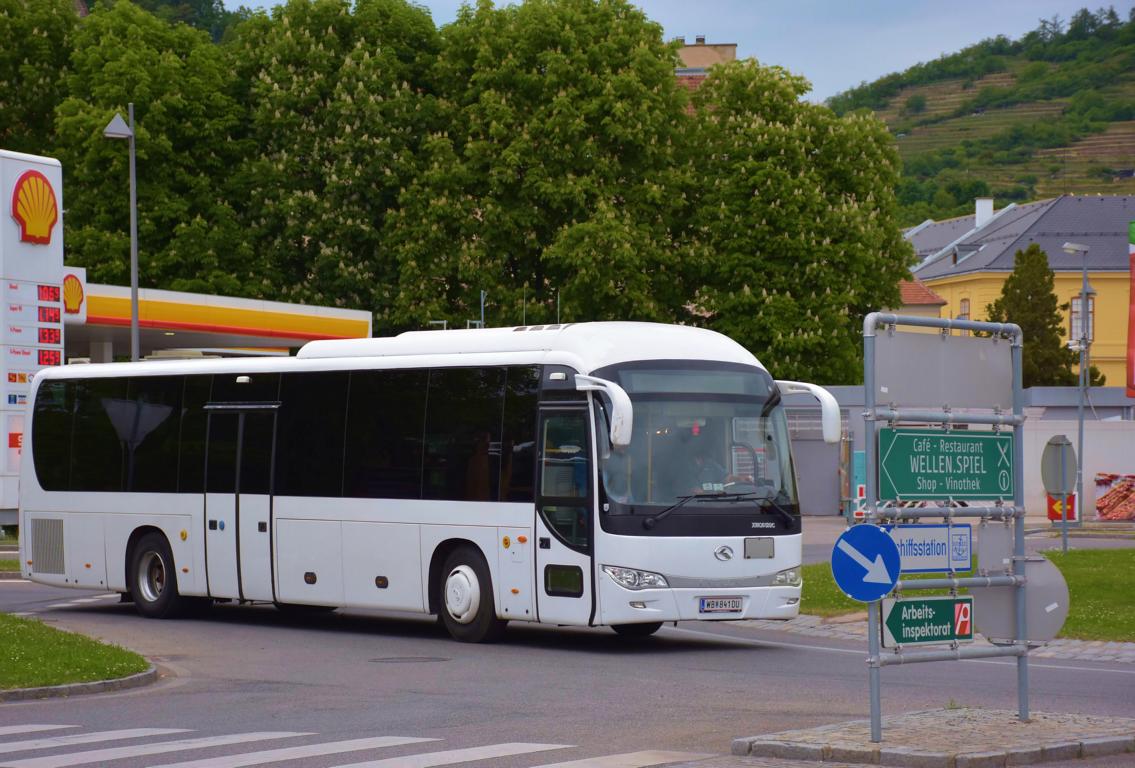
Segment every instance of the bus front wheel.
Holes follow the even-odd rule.
[[[440,584],[439,611],[442,621],[451,636],[462,642],[491,642],[501,637],[507,622],[496,617],[491,579],[487,565],[478,550],[468,546],[461,546],[454,550],[446,559]]]
[[[168,543],[162,533],[150,532],[139,539],[133,550],[130,589],[136,607],[140,614],[148,618],[170,618],[180,613],[183,602],[178,593],[173,557]]]
[[[618,635],[626,637],[646,637],[652,635],[661,628],[663,622],[655,622],[653,623],[617,624],[610,626]]]

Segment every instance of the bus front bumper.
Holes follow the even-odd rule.
[[[722,589],[681,588],[629,590],[617,584],[610,578],[604,577],[600,579],[600,614],[604,625],[654,622],[661,621],[766,619],[787,620],[798,616],[801,586],[761,587]]]

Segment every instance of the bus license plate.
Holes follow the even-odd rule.
[[[742,597],[738,596],[734,597],[700,597],[699,613],[740,613],[742,610]]]

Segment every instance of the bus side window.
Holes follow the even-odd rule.
[[[75,416],[72,433],[71,458],[71,490],[117,492],[123,489],[124,454],[126,449],[115,428],[111,415],[114,403],[125,400],[127,393],[127,378],[91,378],[78,382],[75,404]]]
[[[421,498],[423,434],[426,403],[427,372],[423,370],[371,370],[351,372],[350,378],[346,424],[346,437],[344,477],[344,495],[349,497],[415,499]]]
[[[581,412],[550,415],[545,418],[542,439],[544,449],[543,454],[541,492],[543,496],[559,498],[585,498],[587,494],[587,483],[589,463],[587,448],[585,413]]]
[[[500,474],[501,429],[503,413],[505,368],[500,367],[439,369],[430,371],[425,436],[423,498],[468,501],[488,501],[498,497]]]
[[[34,405],[33,438],[32,442],[34,453],[33,458],[36,475],[41,487],[49,491],[69,491],[70,465],[74,395],[77,381],[48,380],[42,382],[38,388]]]
[[[532,502],[534,497],[536,443],[535,442],[537,403],[539,395],[540,367],[509,367],[506,376],[504,417],[501,444],[501,472],[499,501]]]

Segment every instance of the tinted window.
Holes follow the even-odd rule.
[[[514,367],[508,369],[505,390],[504,417],[501,444],[501,460],[500,501],[532,502],[534,498],[533,488],[535,476],[535,440],[538,393],[540,381],[540,369],[536,367],[528,368]]]
[[[214,411],[208,413],[208,445],[206,479],[206,490],[210,493],[234,493],[236,489],[236,471],[237,441],[239,422],[239,414],[234,412]]]
[[[122,491],[125,446],[132,433],[132,421],[120,406],[127,396],[127,379],[90,379],[77,382],[71,452],[72,465],[70,486],[72,491]]]
[[[210,399],[212,376],[185,376],[182,409],[179,469],[179,491],[185,493],[204,491],[206,427],[207,419],[204,407]]]
[[[33,457],[36,474],[40,484],[45,490],[58,491],[67,490],[69,486],[70,448],[75,382],[55,381],[43,381],[37,391],[34,407],[32,442],[34,453]]]
[[[284,495],[315,496],[338,496],[342,493],[344,436],[347,402],[348,372],[286,374],[282,377],[280,407],[278,418],[276,493]]]
[[[178,445],[183,381],[181,377],[137,377],[130,380],[126,399],[109,403],[108,411],[120,437],[124,441],[125,481],[124,488],[128,491],[159,492],[177,492]]]
[[[272,461],[276,412],[263,410],[243,413],[243,429],[240,445],[240,480],[238,491],[243,494],[268,494],[272,492]]]
[[[503,390],[505,369],[501,368],[434,369],[430,374],[423,469],[423,498],[475,501],[485,501],[498,498],[500,470],[501,432],[503,413]]]
[[[350,374],[347,416],[344,479],[344,495],[357,497],[417,499],[421,497],[423,420],[425,412],[427,371],[357,371]]]

